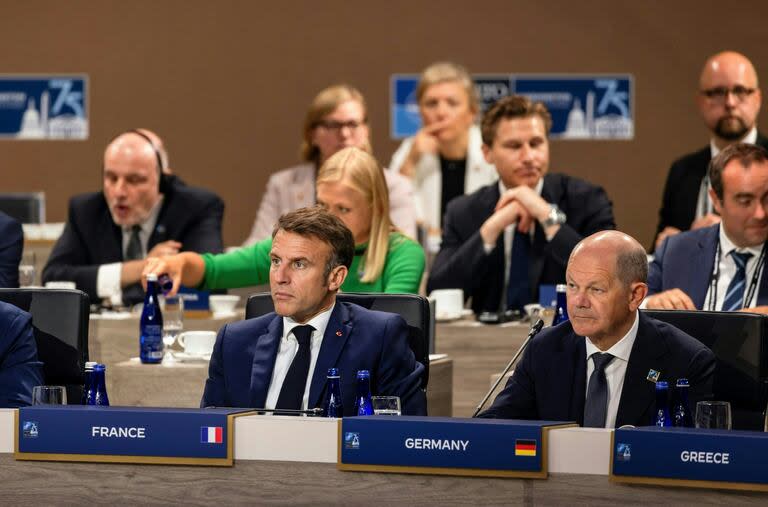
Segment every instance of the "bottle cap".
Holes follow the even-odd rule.
[[[662,389],[668,389],[668,382],[666,381],[657,381],[656,384],[656,388],[657,390]]]
[[[370,374],[369,370],[358,370],[357,373],[357,377],[358,379],[365,378],[370,378]]]
[[[85,363],[85,369],[88,370],[93,370],[94,366],[98,363],[94,361],[89,361]]]
[[[96,371],[104,371],[106,370],[106,366],[105,365],[100,363],[96,363],[93,367],[93,370]]]
[[[556,287],[556,292],[566,292],[567,286],[566,284],[557,284]]]
[[[151,273],[147,275],[147,281],[150,282],[157,282],[158,278],[158,275],[156,274]]]
[[[677,379],[676,383],[676,387],[680,388],[681,387],[689,387],[689,383],[688,379],[684,378],[679,378],[681,379]]]
[[[339,372],[338,368],[329,368],[327,374],[328,377],[339,377]]]

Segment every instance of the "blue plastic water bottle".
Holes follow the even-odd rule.
[[[140,322],[140,359],[142,363],[160,363],[163,357],[163,343],[162,339],[163,327],[163,322],[162,315],[158,299],[158,280],[157,275],[151,274],[147,276],[147,288],[142,312]]]
[[[324,407],[324,417],[339,418],[343,417],[343,404],[341,390],[339,369],[335,368],[329,368],[327,375],[327,392]]]
[[[109,401],[107,393],[105,378],[105,372],[106,368],[104,364],[97,363],[93,366],[92,381],[92,388],[89,390],[86,404],[89,405],[109,406]]]
[[[357,394],[355,402],[355,414],[359,416],[365,416],[374,414],[372,406],[370,383],[370,372],[367,370],[359,370],[357,373]]]
[[[93,397],[94,395],[93,384],[92,380],[93,374],[93,368],[98,363],[89,361],[85,363],[85,369],[84,382],[82,396],[81,400],[81,404],[84,405],[88,404],[88,400],[89,396]]]
[[[566,284],[558,284],[556,287],[557,302],[556,304],[555,313],[552,324],[554,326],[569,320],[567,309]]]
[[[689,401],[689,382],[684,377],[676,380],[676,391],[675,402],[672,413],[673,423],[674,427],[693,427],[693,419],[690,408]]]
[[[656,409],[654,414],[653,425],[661,427],[672,427],[672,421],[670,415],[668,403],[668,383],[665,381],[658,381],[656,384]]]

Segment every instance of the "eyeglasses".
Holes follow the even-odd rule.
[[[343,128],[347,128],[352,134],[360,127],[365,124],[365,121],[350,121],[346,122],[328,121],[320,121],[317,125],[333,133],[337,134],[341,132]]]
[[[711,100],[718,102],[725,102],[729,93],[733,95],[740,102],[744,100],[755,92],[757,88],[749,88],[738,85],[732,88],[718,87],[702,90],[701,93]]]

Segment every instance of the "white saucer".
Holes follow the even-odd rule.
[[[206,361],[206,362],[210,361],[211,354],[199,355],[191,354],[181,351],[179,352],[174,352],[174,358],[181,361]]]

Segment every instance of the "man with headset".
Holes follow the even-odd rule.
[[[112,304],[133,304],[144,299],[139,281],[146,257],[154,257],[186,251],[219,253],[223,248],[221,229],[224,205],[219,197],[208,191],[173,182],[173,176],[163,175],[163,157],[151,138],[139,129],[119,134],[107,147],[104,154],[103,191],[75,196],[70,200],[68,220],[64,232],[55,245],[43,272],[43,281],[74,281],[79,289],[89,294],[92,302],[107,300]]]
[[[746,309],[751,312],[768,313],[768,278],[764,273],[768,227],[768,150],[758,145],[740,143],[727,147],[714,158],[709,165],[710,197],[722,221],[718,224],[668,237],[659,247],[649,268],[648,285],[650,294],[644,303],[645,307],[655,309],[671,309],[732,311]]]

